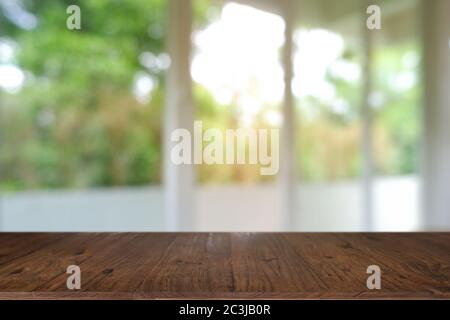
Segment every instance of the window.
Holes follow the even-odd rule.
[[[284,43],[284,21],[280,16],[248,6],[231,2],[212,2],[199,0],[194,2],[194,7],[197,14],[193,36],[193,58],[191,69],[194,86],[194,96],[197,108],[197,119],[204,122],[205,127],[226,128],[234,129],[241,128],[279,128],[282,124],[281,106],[284,91],[283,68],[280,59],[280,52]],[[261,176],[258,165],[220,165],[218,166],[202,166],[199,170],[199,183],[254,183],[274,180],[274,176]]]
[[[377,2],[381,6],[383,17],[383,30],[365,31],[365,12],[359,0],[343,1],[338,9],[333,1],[306,1],[311,14],[298,16],[299,23],[294,40],[296,51],[294,55],[295,71],[293,89],[297,102],[297,169],[299,173],[298,204],[296,214],[300,230],[317,231],[341,230],[345,231],[368,230],[413,230],[419,226],[419,180],[418,173],[420,153],[421,121],[420,42],[418,38],[418,5],[415,1]],[[366,50],[369,50],[370,73],[365,72]],[[364,87],[366,82],[371,83],[367,98]]]
[[[0,2],[0,77],[1,137],[0,156],[3,227],[9,230],[61,229],[65,230],[82,229],[87,225],[94,230],[109,228],[114,230],[142,228],[142,221],[152,221],[157,226],[162,217],[149,215],[149,208],[162,206],[151,200],[154,192],[147,187],[161,182],[161,115],[163,102],[164,74],[171,60],[164,52],[166,4],[165,0],[135,0],[130,2],[102,1],[79,1],[78,5],[82,8],[82,30],[70,30],[66,29],[66,1],[50,1]],[[27,220],[30,215],[43,218],[37,226]],[[104,215],[92,215],[99,211],[109,213]]]
[[[363,121],[361,115],[361,107],[363,99],[363,63],[364,55],[362,32],[362,17],[358,8],[359,1],[346,2],[347,12],[339,14],[332,5],[327,6],[325,2],[307,2],[322,15],[310,22],[300,17],[294,36],[295,51],[294,56],[294,67],[293,92],[296,99],[297,125],[297,145],[296,160],[299,177],[297,196],[296,226],[301,230],[312,231],[338,230],[345,231],[360,230],[363,226],[363,217],[362,213],[363,197],[361,186],[362,168],[362,156],[361,149]]]
[[[240,3],[224,1],[208,1],[198,0],[193,2],[195,17],[192,37],[193,45],[193,57],[191,67],[195,104],[197,109],[196,120],[202,121],[205,128],[219,128],[223,133],[227,129],[257,130],[262,129],[280,129],[283,121],[281,110],[284,91],[284,77],[281,54],[285,39],[284,34],[285,26],[282,17],[270,11]],[[260,174],[261,165],[255,164],[207,165],[199,166],[197,172],[197,216],[199,229],[203,231],[218,230],[222,231],[277,230],[281,228],[279,187],[277,183],[278,175],[265,176]]]
[[[360,0],[253,1],[249,0],[192,0],[193,21],[166,0],[98,1],[78,1],[82,11],[82,30],[67,30],[65,1],[0,2],[0,231],[147,231],[165,229],[165,217],[175,218],[164,203],[164,194],[175,201],[174,212],[183,207],[183,199],[195,206],[180,225],[191,219],[193,231],[267,231],[291,229],[306,231],[414,230],[419,227],[419,186],[422,82],[419,76],[422,58],[418,21],[419,4],[413,0],[375,1],[382,9],[383,29],[367,32],[365,7]],[[260,175],[261,164],[200,165],[190,168],[167,170],[173,179],[163,188],[162,168],[170,168],[171,162],[161,163],[171,126],[190,123],[191,118],[202,122],[203,129],[289,129],[293,120],[291,157],[280,149],[280,169],[294,159],[295,184],[289,187],[284,174]],[[284,213],[287,192],[297,203],[289,213],[294,225],[286,225]],[[291,86],[284,85],[290,70],[286,57],[292,54],[293,74]],[[295,117],[286,117],[290,98],[294,99]],[[192,34],[185,28],[175,28],[181,19],[183,26],[192,25]],[[164,110],[174,118],[164,124]],[[292,39],[293,51],[286,54]],[[187,187],[190,194],[182,198]],[[190,183],[195,174],[195,187]]]
[[[420,29],[419,24],[420,19],[418,2],[412,0],[399,2],[399,7],[393,8],[384,20],[385,27],[374,35],[373,44],[373,87],[369,96],[369,103],[373,113],[373,143],[374,175],[373,202],[374,226],[376,230],[408,231],[418,229],[420,222],[420,199],[419,194],[420,179],[419,174],[420,164],[422,128],[422,106],[421,57]]]

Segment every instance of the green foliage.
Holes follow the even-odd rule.
[[[419,58],[419,45],[414,42],[405,42],[407,43],[382,48],[377,51],[375,57],[375,89],[382,93],[383,101],[382,105],[376,110],[375,117],[376,132],[383,136],[376,142],[376,152],[375,157],[378,174],[410,174],[418,171],[419,157],[418,147],[421,134],[421,113],[420,108],[421,90],[418,65],[421,61],[413,61]],[[401,79],[402,75],[413,77],[413,81],[406,79]]]
[[[70,30],[66,28],[67,8],[74,1],[25,1],[27,10],[37,18],[37,27],[30,30],[21,29],[13,19],[0,7],[0,36],[14,41],[19,48],[14,63],[27,74],[26,85],[17,93],[0,92],[2,141],[0,162],[1,174],[0,188],[11,190],[35,188],[57,188],[145,184],[160,182],[160,129],[164,80],[162,72],[147,69],[138,61],[142,52],[150,52],[156,55],[163,51],[166,8],[166,0],[145,0],[123,1],[114,0],[76,1],[81,9],[82,30]],[[138,102],[131,91],[136,73],[144,73],[153,78],[156,85],[147,104]]]
[[[405,42],[379,46],[375,48],[374,63],[374,84],[372,91],[378,98],[377,105],[371,107],[374,111],[373,132],[373,152],[377,175],[405,175],[417,172],[420,154],[418,150],[421,132],[420,113],[421,89],[418,69],[420,61],[413,61],[419,57],[419,47],[417,43]],[[354,82],[334,76],[330,71],[326,79],[335,89],[337,98],[346,102],[348,109],[344,112],[336,112],[329,104],[316,97],[309,96],[299,101],[299,118],[297,166],[304,181],[316,181],[354,178],[360,176],[361,164],[361,90],[359,81]],[[340,60],[359,64],[356,54],[346,50]],[[315,109],[316,115],[310,120],[305,114],[304,109]],[[402,75],[415,78],[413,82],[408,84],[409,79],[401,79]]]
[[[360,175],[361,167],[361,131],[360,116],[361,94],[361,79],[351,80],[342,77],[331,72],[333,66],[330,65],[324,80],[333,87],[335,94],[334,102],[324,101],[322,97],[308,96],[298,100],[298,104],[299,126],[298,125],[297,166],[302,181],[330,181],[346,179],[354,179]],[[357,48],[347,48],[335,62],[347,63],[359,66],[360,62]],[[306,110],[314,110],[314,116],[308,116]],[[345,106],[339,108],[335,108],[339,101]]]
[[[18,49],[12,62],[27,74],[25,86],[17,93],[0,92],[0,190],[138,185],[160,182],[161,156],[161,122],[164,87],[164,71],[145,67],[139,59],[142,53],[150,52],[156,55],[163,52],[165,39],[166,0],[80,0],[75,3],[82,9],[82,30],[67,30],[66,25],[66,8],[74,2],[67,0],[23,0],[27,11],[37,18],[38,25],[30,30],[22,29],[6,12],[4,6],[0,6],[0,39],[7,39],[16,43]],[[298,128],[297,164],[303,180],[310,181],[354,178],[360,175],[361,133],[360,115],[361,97],[360,83],[349,81],[329,72],[326,79],[335,89],[337,98],[345,102],[348,108],[345,112],[338,112],[318,97],[308,97],[298,102],[300,121]],[[389,81],[405,71],[417,74],[417,66],[406,66],[402,63],[406,54],[419,52],[417,43],[398,44],[377,48],[375,54],[375,91],[381,93],[382,103],[375,109],[374,134],[374,155],[378,174],[409,174],[417,171],[419,153],[417,147],[420,135],[420,80],[409,88],[398,89]],[[206,128],[234,128],[238,127],[239,107],[235,105],[225,106],[218,104],[207,89],[195,84],[194,97],[198,111],[197,118],[203,120]],[[198,172],[199,182],[259,182],[272,177],[261,177],[257,166],[221,166],[200,166]],[[195,0],[193,6],[195,23],[204,26],[219,17],[221,7],[208,0]],[[155,86],[148,102],[139,102],[131,91],[136,74],[146,74],[154,80]],[[360,65],[356,50],[347,49],[339,59]],[[260,115],[253,126],[259,128],[268,127]],[[305,107],[316,112],[316,117],[308,118],[304,112]],[[275,109],[280,106],[264,106],[264,110]]]

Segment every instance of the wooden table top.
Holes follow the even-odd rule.
[[[0,233],[0,298],[70,298],[85,299],[94,298],[147,299],[170,298],[278,298],[284,299],[335,298],[431,298],[450,299],[450,233],[208,233]],[[66,270],[69,265],[78,265],[81,269],[81,290],[69,290],[66,286],[67,275]],[[381,290],[369,290],[365,284],[369,276],[366,272],[369,265],[378,265],[381,269]]]

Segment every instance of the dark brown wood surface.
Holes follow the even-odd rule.
[[[427,298],[450,299],[450,233],[243,233],[0,233],[0,298],[100,298],[147,299],[170,298],[271,298],[290,299],[313,298]],[[81,269],[81,290],[68,290],[66,286],[66,268],[70,265],[78,265]],[[368,275],[366,271],[369,265],[378,265],[381,269],[381,290],[367,290],[366,283]]]

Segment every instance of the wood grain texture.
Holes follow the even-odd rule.
[[[226,298],[247,299],[251,298],[300,299],[323,298],[332,299],[413,298],[450,299],[450,233],[209,233],[1,233],[0,238],[0,299],[129,299]],[[366,268],[373,264],[380,266],[382,273],[382,290],[368,290],[366,286]],[[73,264],[81,267],[81,290],[72,291],[66,288],[66,267]]]

